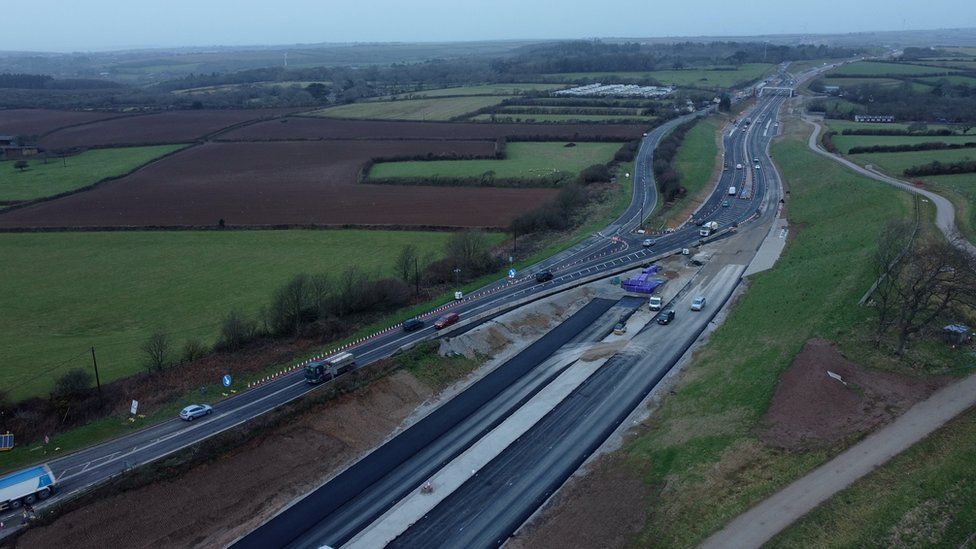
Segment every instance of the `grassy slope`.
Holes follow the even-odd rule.
[[[768,545],[772,547],[963,547],[970,543],[976,527],[976,470],[973,466],[972,450],[976,445],[976,410],[971,410],[843,491],[783,532]]]
[[[976,142],[976,136],[969,135],[947,136],[887,136],[865,135],[834,135],[831,140],[839,150],[846,154],[852,146],[866,146],[881,145],[886,146],[923,143],[935,142],[948,143],[959,143]]]
[[[476,177],[493,170],[498,178],[527,178],[548,176],[558,171],[576,174],[586,167],[595,164],[609,162],[620,147],[620,143],[577,143],[575,147],[567,147],[561,142],[515,142],[507,144],[507,157],[503,160],[488,159],[482,160],[450,160],[387,162],[374,164],[368,176],[380,178],[401,177],[428,177],[433,176],[456,177]]]
[[[788,203],[792,240],[774,270],[752,276],[751,286],[689,368],[676,391],[653,417],[653,429],[627,445],[628,456],[646,472],[646,481],[662,488],[637,544],[644,546],[691,546],[759,500],[826,459],[825,452],[794,454],[769,449],[756,439],[754,429],[767,408],[780,373],[789,366],[806,341],[814,336],[831,339],[868,320],[870,312],[854,304],[872,280],[867,261],[884,221],[909,214],[907,199],[892,189],[852,174],[806,149],[807,127],[798,130],[794,121],[787,139],[776,144],[772,151],[792,192]]]
[[[634,80],[653,79],[665,85],[671,84],[681,86],[710,87],[718,87],[725,88],[756,79],[764,75],[774,67],[770,64],[751,63],[742,65],[736,70],[719,70],[697,69],[668,70],[633,72],[602,72],[550,74],[545,77],[567,81],[575,81],[594,78],[625,82]]]
[[[91,150],[65,159],[51,158],[46,164],[40,159],[29,160],[30,167],[22,172],[14,168],[14,161],[0,162],[0,201],[20,201],[36,199],[73,190],[93,184],[107,177],[124,174],[160,156],[179,149],[185,145],[163,145],[162,146],[134,147]]]
[[[664,222],[684,221],[682,219],[675,219],[694,198],[707,186],[712,183],[711,176],[714,170],[718,152],[716,135],[721,121],[715,117],[710,117],[702,120],[688,132],[675,160],[675,165],[681,177],[681,183],[688,191],[685,197],[677,201],[669,210]]]
[[[463,97],[452,97],[410,100],[361,102],[329,108],[311,113],[318,116],[337,118],[366,119],[387,119],[444,121],[475,111],[482,108],[499,104],[505,98],[501,96],[467,96]]]
[[[269,300],[271,292],[297,272],[338,272],[352,265],[378,275],[389,276],[393,259],[404,244],[413,243],[424,253],[439,253],[449,233],[358,231],[238,231],[232,232],[140,232],[23,234],[0,235],[0,255],[6,259],[0,277],[4,291],[0,297],[0,331],[4,339],[0,383],[15,399],[47,392],[54,376],[74,366],[88,365],[87,348],[97,347],[102,381],[120,378],[139,370],[142,359],[138,348],[156,326],[169,330],[177,345],[192,337],[213,340],[220,319],[233,307],[252,313]]]

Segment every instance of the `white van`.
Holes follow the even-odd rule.
[[[663,300],[661,296],[651,296],[649,299],[649,309],[652,311],[660,311],[663,305]]]
[[[736,187],[732,186],[730,188],[729,186],[728,195],[730,196],[734,196],[738,193],[735,191],[737,191]]]

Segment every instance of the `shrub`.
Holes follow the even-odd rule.
[[[51,399],[59,403],[65,404],[82,400],[87,397],[91,388],[93,380],[92,376],[87,370],[76,368],[67,372],[58,378],[51,393]]]

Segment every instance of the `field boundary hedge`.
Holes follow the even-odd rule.
[[[169,231],[238,231],[261,230],[356,230],[401,231],[454,232],[461,230],[492,232],[505,232],[505,228],[497,226],[463,227],[447,225],[357,224],[345,223],[347,224],[277,224],[255,225],[154,225],[138,226],[134,225],[92,226],[11,227],[0,227],[0,233],[38,233],[83,232]]]
[[[918,131],[912,132],[906,129],[894,128],[889,129],[885,128],[846,128],[840,133],[843,135],[863,135],[886,136],[908,136],[931,137],[940,137],[957,135],[953,130],[945,129]]]
[[[940,175],[949,175],[971,173],[976,173],[976,160],[964,160],[955,162],[945,163],[937,161],[905,169],[903,173],[905,176],[912,177]]]
[[[925,142],[914,144],[888,145],[854,146],[849,149],[847,154],[882,153],[887,153],[910,152],[934,150],[952,150],[970,148],[976,148],[976,142],[956,143],[932,142]]]

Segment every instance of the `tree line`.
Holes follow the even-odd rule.
[[[976,173],[976,160],[963,160],[952,162],[945,162],[935,161],[925,164],[908,168],[903,171],[904,175],[910,177],[915,177],[941,175],[947,175],[971,173]]]
[[[663,138],[655,150],[653,163],[652,167],[659,191],[666,202],[670,202],[684,195],[687,191],[681,184],[681,177],[674,165],[674,161],[687,134],[699,120],[693,120],[676,126],[668,135]]]
[[[952,150],[968,148],[976,148],[976,142],[956,143],[934,142],[924,142],[913,144],[887,145],[855,146],[849,149],[848,154],[880,153],[897,152],[909,152],[935,150]]]

